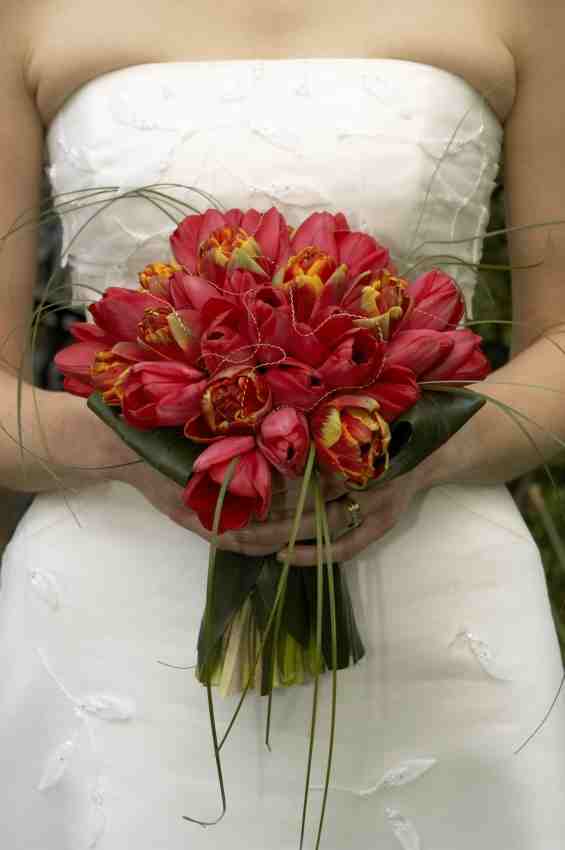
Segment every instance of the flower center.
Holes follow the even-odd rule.
[[[198,273],[202,273],[205,258],[210,258],[218,265],[223,267],[227,266],[234,253],[239,250],[251,257],[256,257],[259,253],[257,244],[254,238],[241,228],[235,228],[228,225],[215,230],[199,245],[197,269]]]

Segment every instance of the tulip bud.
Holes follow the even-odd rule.
[[[148,363],[144,362],[132,366],[120,384],[122,407],[125,419],[132,425],[141,429],[150,429],[160,427],[182,426],[199,412],[202,395],[206,387],[207,380],[203,373],[189,366],[175,362],[162,362]]]
[[[267,459],[279,472],[290,478],[298,477],[303,473],[307,457],[310,440],[307,420],[303,414],[290,407],[281,407],[268,414],[261,424],[258,436],[258,445]]]
[[[246,526],[253,516],[261,520],[265,518],[270,508],[272,492],[271,470],[268,463],[259,450],[255,446],[254,437],[226,437],[207,447],[199,456],[194,464],[193,473],[184,491],[183,500],[186,505],[196,512],[203,526],[211,531],[218,497],[231,460],[235,457],[240,457],[231,481],[226,492],[219,524],[219,533],[240,529]]]
[[[448,338],[452,345],[451,350],[449,354],[420,376],[421,381],[454,381],[464,384],[482,380],[490,373],[491,367],[485,355],[481,350],[482,340],[480,336],[465,328],[461,328],[454,331],[442,333],[442,336]]]
[[[416,376],[424,374],[437,364],[443,363],[453,347],[454,342],[449,333],[427,329],[417,330],[399,331],[388,344],[386,350],[386,364],[392,366],[403,366],[412,370]]]

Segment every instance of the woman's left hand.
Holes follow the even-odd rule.
[[[332,540],[336,541],[332,547],[332,555],[337,563],[350,560],[392,528],[407,509],[417,493],[426,487],[427,480],[421,469],[417,468],[385,484],[364,491],[354,490],[346,496],[326,503],[326,507]],[[226,535],[231,538],[229,547],[245,554],[261,554],[267,551],[277,551],[279,560],[284,560],[293,523],[292,516],[252,523],[244,530]],[[310,567],[317,564],[316,544],[303,545],[296,544],[291,562],[294,566]],[[315,513],[311,511],[304,512],[299,529],[297,540],[313,540],[316,536]],[[347,506],[355,501],[359,506],[360,525],[346,532],[351,522],[351,512]]]

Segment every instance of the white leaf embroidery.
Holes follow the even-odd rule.
[[[35,594],[53,610],[57,610],[60,603],[60,596],[58,584],[56,579],[50,572],[33,569],[30,573],[30,581]]]
[[[110,694],[94,694],[88,696],[80,701],[79,708],[92,714],[104,720],[117,720],[124,721],[129,720],[135,715],[135,702],[129,698],[117,696]]]
[[[385,811],[394,834],[403,849],[404,850],[421,850],[421,844],[419,836],[412,822],[401,814],[397,809],[387,808]]]
[[[493,678],[503,681],[507,681],[511,680],[510,669],[506,668],[495,656],[489,645],[484,641],[469,631],[463,631],[458,634],[451,645],[455,644],[462,641],[466,642],[471,651],[484,671]]]
[[[380,780],[376,785],[359,792],[361,796],[368,796],[381,788],[402,786],[416,780],[433,767],[438,761],[434,758],[418,758],[406,760],[385,772]]]
[[[51,753],[46,762],[38,787],[38,791],[45,791],[57,785],[63,777],[67,769],[70,759],[75,748],[76,739],[68,739]]]
[[[88,846],[89,850],[93,850],[97,846],[105,831],[107,822],[104,807],[104,797],[100,791],[94,791],[91,797],[90,834]]]

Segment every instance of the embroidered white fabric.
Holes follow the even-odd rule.
[[[215,819],[220,805],[208,724],[206,695],[189,668],[194,657],[205,592],[207,544],[158,513],[133,487],[109,481],[63,499],[58,493],[40,495],[20,525],[4,559],[0,609],[0,839],[11,850],[125,850],[211,850],[288,850],[297,846],[311,703],[309,685],[274,694],[272,753],[263,746],[265,701],[251,694],[224,753],[228,814],[217,826],[205,830],[181,818]],[[448,486],[421,495],[393,530],[348,566],[348,579],[368,655],[357,667],[339,674],[336,749],[323,850],[474,849],[559,850],[565,830],[565,722],[563,701],[558,702],[542,731],[515,757],[514,752],[542,718],[559,685],[562,668],[538,552],[505,487]],[[351,222],[385,242],[403,267],[442,252],[476,263],[480,257],[502,137],[502,126],[482,97],[461,78],[429,65],[395,60],[316,60],[161,63],[135,66],[101,75],[74,92],[55,117],[46,136],[50,178],[57,194],[101,186],[125,190],[153,183],[183,183],[208,191],[226,207],[280,207],[293,225],[314,209],[344,210]],[[78,233],[97,206],[62,217],[77,300],[91,300],[109,284],[135,284],[135,273],[148,259],[166,259],[171,220],[157,207],[140,198],[116,202]],[[327,749],[330,684],[323,678],[308,836],[313,837]],[[470,306],[475,274],[459,265],[454,269]],[[236,703],[232,698],[215,701],[219,728],[224,729]],[[178,198],[204,208],[207,204],[196,194],[175,189]]]

